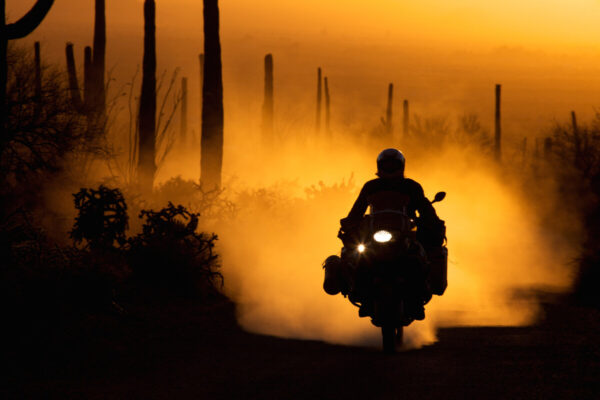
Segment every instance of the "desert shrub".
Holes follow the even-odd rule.
[[[214,246],[218,236],[214,234],[196,233],[199,214],[189,212],[186,208],[169,203],[168,206],[158,211],[144,210],[139,214],[145,221],[141,233],[129,240],[128,260],[133,274],[132,279],[138,285],[143,285],[159,291],[169,295],[212,295],[217,293],[217,284],[222,282],[222,277],[218,270],[218,258],[214,251]]]
[[[125,234],[128,224],[127,206],[124,197],[119,189],[110,189],[101,185],[98,190],[83,188],[77,193],[73,194],[75,206],[78,212],[73,229],[70,233],[71,237],[77,245],[83,241],[91,248],[96,249],[107,249],[112,247],[116,243],[123,245],[126,241]]]
[[[196,182],[189,180],[185,180],[179,176],[170,179],[159,186],[153,195],[153,204],[162,205],[170,202],[183,205],[189,210],[196,212],[202,212],[202,219],[221,219],[235,214],[236,210],[234,203],[227,199],[225,195],[225,189],[220,188],[207,190],[201,185]]]
[[[8,56],[7,114],[6,128],[0,141],[0,195],[17,200],[30,192],[40,191],[36,184],[44,183],[49,176],[61,170],[63,161],[67,155],[75,150],[82,152],[89,151],[87,144],[91,141],[85,117],[78,113],[72,106],[64,77],[56,67],[43,66],[41,94],[36,94],[34,64],[30,52],[10,45]]]
[[[583,217],[586,237],[583,244],[583,250],[581,256],[578,260],[579,270],[575,281],[574,292],[575,297],[583,303],[600,306],[600,296],[597,289],[600,284],[600,245],[597,239],[600,234],[600,115],[596,115],[595,119],[590,124],[577,126],[557,124],[553,127],[551,134],[551,153],[546,161],[546,170],[553,173],[559,183],[559,187],[561,198],[561,206],[572,210]]]

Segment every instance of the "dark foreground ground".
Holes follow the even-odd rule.
[[[545,317],[536,326],[517,328],[454,328],[440,330],[437,344],[387,357],[375,349],[335,346],[317,342],[280,339],[244,333],[235,324],[232,304],[223,301],[209,307],[187,301],[164,306],[130,306],[127,316],[96,316],[50,334],[40,333],[47,340],[36,351],[40,356],[22,366],[15,351],[3,363],[11,370],[3,379],[3,398],[143,398],[245,399],[250,398],[285,399],[345,399],[352,398],[375,399],[589,399],[600,398],[600,311],[573,306],[563,301],[545,302]]]

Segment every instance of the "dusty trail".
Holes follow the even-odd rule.
[[[289,340],[249,334],[238,329],[232,316],[232,306],[227,302],[211,308],[180,302],[169,306],[132,308],[132,315],[120,321],[111,316],[91,319],[73,331],[68,346],[54,341],[54,349],[46,353],[47,360],[33,370],[23,371],[18,381],[13,378],[6,389],[10,398],[198,398],[202,399],[249,398],[368,398],[379,399],[480,398],[575,399],[598,398],[598,377],[600,373],[600,312],[558,303],[545,303],[546,317],[536,326],[515,328],[507,327],[451,328],[440,330],[438,343],[422,349],[409,351],[386,357],[376,349],[334,346],[318,342]],[[86,339],[71,340],[87,332]]]

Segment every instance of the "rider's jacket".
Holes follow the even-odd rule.
[[[411,218],[416,218],[417,211],[421,220],[439,220],[432,205],[426,198],[421,185],[414,180],[402,177],[395,177],[393,178],[379,178],[369,181],[364,185],[347,218],[349,220],[356,220],[363,217],[369,206],[371,207],[371,213],[391,210],[403,212]]]

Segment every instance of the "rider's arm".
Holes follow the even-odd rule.
[[[350,212],[349,213],[347,219],[353,220],[357,220],[363,217],[368,207],[368,201],[367,184],[362,189]]]
[[[430,201],[425,197],[424,192],[420,184],[417,183],[414,190],[415,192],[412,198],[413,202],[413,208],[419,212],[419,217],[424,220],[439,220],[436,212]]]

